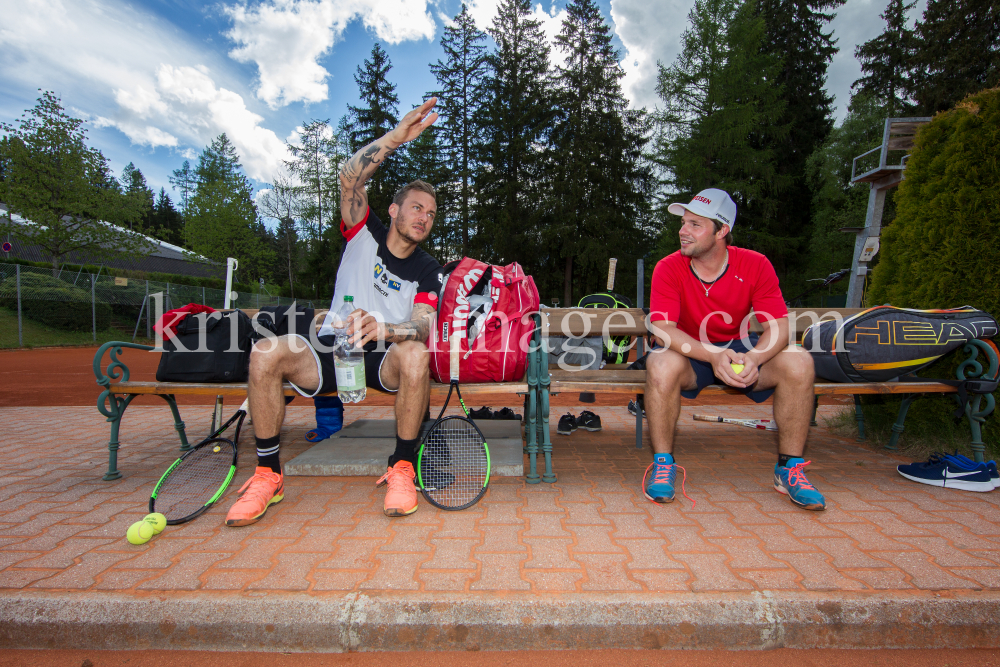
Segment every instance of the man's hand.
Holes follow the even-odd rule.
[[[754,355],[734,351],[726,348],[714,356],[712,363],[714,375],[728,385],[742,389],[751,386],[756,382],[759,373],[757,361]],[[731,364],[743,364],[743,369],[740,373],[736,373]]]
[[[357,309],[348,316],[347,323],[347,331],[350,343],[360,347],[372,340],[385,338],[385,324],[376,320],[376,318],[362,309]]]
[[[421,132],[434,123],[438,117],[437,112],[430,111],[436,106],[437,98],[432,97],[415,109],[407,113],[395,128],[386,135],[389,140],[397,146],[415,139],[419,136]]]

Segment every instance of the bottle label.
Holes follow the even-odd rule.
[[[366,384],[365,369],[363,364],[359,364],[355,366],[335,366],[335,370],[337,385],[339,391],[354,391],[362,389]]]

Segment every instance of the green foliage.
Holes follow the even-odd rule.
[[[832,131],[826,142],[811,155],[807,163],[807,175],[814,194],[812,202],[812,236],[809,242],[808,278],[821,278],[836,271],[852,266],[855,235],[837,231],[844,227],[863,227],[865,220],[870,188],[866,183],[852,185],[850,182],[853,158],[881,144],[886,111],[875,97],[862,94],[855,97],[849,110],[841,125]],[[846,294],[848,283],[846,279],[831,286],[829,294]],[[891,195],[887,199],[887,210],[882,223],[888,225],[892,218]],[[789,292],[786,297],[795,296]]]
[[[290,172],[298,181],[296,192],[299,197],[297,215],[311,230],[310,236],[322,236],[324,226],[338,226],[340,219],[340,189],[338,175],[340,165],[349,158],[345,137],[331,129],[328,120],[311,120],[298,131],[300,144],[287,142],[288,149],[293,159],[285,162]]]
[[[907,12],[915,6],[916,2],[906,3],[902,0],[890,0],[885,10],[880,16],[886,23],[886,27],[880,35],[855,48],[855,56],[859,61],[864,75],[851,85],[856,94],[873,97],[883,102],[888,116],[897,117],[912,107],[906,100],[907,90],[911,84],[908,69],[915,47],[913,30],[907,28]]]
[[[0,200],[7,204],[10,213],[19,215],[34,224],[13,226],[8,216],[8,231],[26,243],[38,246],[51,257],[53,270],[57,270],[64,256],[75,251],[96,257],[115,255],[143,255],[153,250],[145,239],[124,229],[139,221],[145,203],[141,198],[124,193],[113,177],[101,152],[86,145],[86,133],[80,120],[67,115],[54,93],[45,90],[34,108],[25,112],[17,127],[0,122],[0,162],[3,166],[3,178],[0,182]]]
[[[349,129],[350,149],[352,153],[385,134],[399,123],[398,98],[395,92],[396,86],[388,80],[387,75],[392,66],[390,59],[379,43],[375,43],[370,56],[357,70],[354,76],[362,106],[348,106],[350,121]],[[367,183],[369,205],[381,219],[388,220],[388,208],[396,192],[403,184],[401,160],[406,149],[402,149],[384,159],[382,164]]]
[[[445,55],[445,61],[438,60],[430,66],[438,82],[438,90],[434,93],[438,98],[437,108],[441,116],[436,134],[447,170],[458,184],[454,211],[449,205],[447,223],[450,231],[454,229],[456,238],[450,243],[446,240],[451,234],[437,231],[441,221],[435,222],[435,234],[440,236],[444,248],[457,242],[462,256],[468,252],[470,233],[474,225],[473,212],[474,199],[473,180],[477,167],[477,154],[481,149],[481,142],[475,121],[484,91],[483,87],[487,69],[486,34],[478,29],[464,2],[462,10],[454,19],[453,25],[445,27],[440,43]]]
[[[951,108],[969,94],[1000,85],[1000,5],[994,0],[929,0],[922,19],[916,26],[916,46],[909,64],[911,72],[910,96],[917,101],[920,112],[926,115]]]
[[[198,181],[196,192],[189,201],[186,217],[185,238],[192,250],[212,260],[224,263],[227,257],[236,257],[241,273],[256,282],[258,278],[269,277],[274,261],[274,254],[267,237],[266,229],[259,220],[250,182],[243,173],[234,147],[226,135],[222,133],[201,154],[195,171]]]
[[[89,289],[85,290],[59,279],[39,273],[22,272],[20,279],[22,315],[26,317],[67,331],[90,331],[93,327],[95,314],[97,330],[104,330],[109,326],[112,312],[111,306],[99,299],[94,303],[92,312],[91,294]],[[0,294],[16,294],[16,278],[11,276],[0,282]],[[15,310],[18,302],[15,297],[2,299],[4,307]]]

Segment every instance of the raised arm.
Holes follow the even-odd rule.
[[[414,139],[425,129],[435,122],[439,114],[432,111],[438,98],[430,98],[420,106],[406,114],[394,129],[362,148],[349,160],[344,164],[340,172],[342,218],[348,230],[366,218],[368,207],[368,199],[365,187],[366,183],[382,162],[402,144]]]

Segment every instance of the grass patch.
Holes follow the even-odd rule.
[[[131,341],[134,322],[130,326],[113,318],[111,327],[97,332],[96,343],[92,331],[69,331],[47,325],[22,316],[23,343],[25,348],[56,346],[75,346],[98,345],[111,341]],[[17,311],[0,307],[0,349],[18,348]],[[151,345],[152,341],[141,335],[136,337],[136,342]]]
[[[904,426],[904,430],[897,443],[898,453],[915,461],[925,460],[933,452],[960,453],[972,458],[973,454],[970,445],[972,435],[967,419],[963,417],[960,421],[952,419],[949,414],[958,405],[950,395],[925,395],[917,398],[910,406]],[[873,451],[885,451],[884,447],[890,441],[892,434],[891,428],[897,419],[900,402],[899,398],[866,397],[862,407],[866,440],[858,444]],[[856,440],[858,434],[855,407],[845,406],[843,410],[823,420],[823,425],[841,437]],[[989,436],[994,429],[991,423],[996,417],[995,412],[982,427],[987,460],[998,458],[998,446]]]

